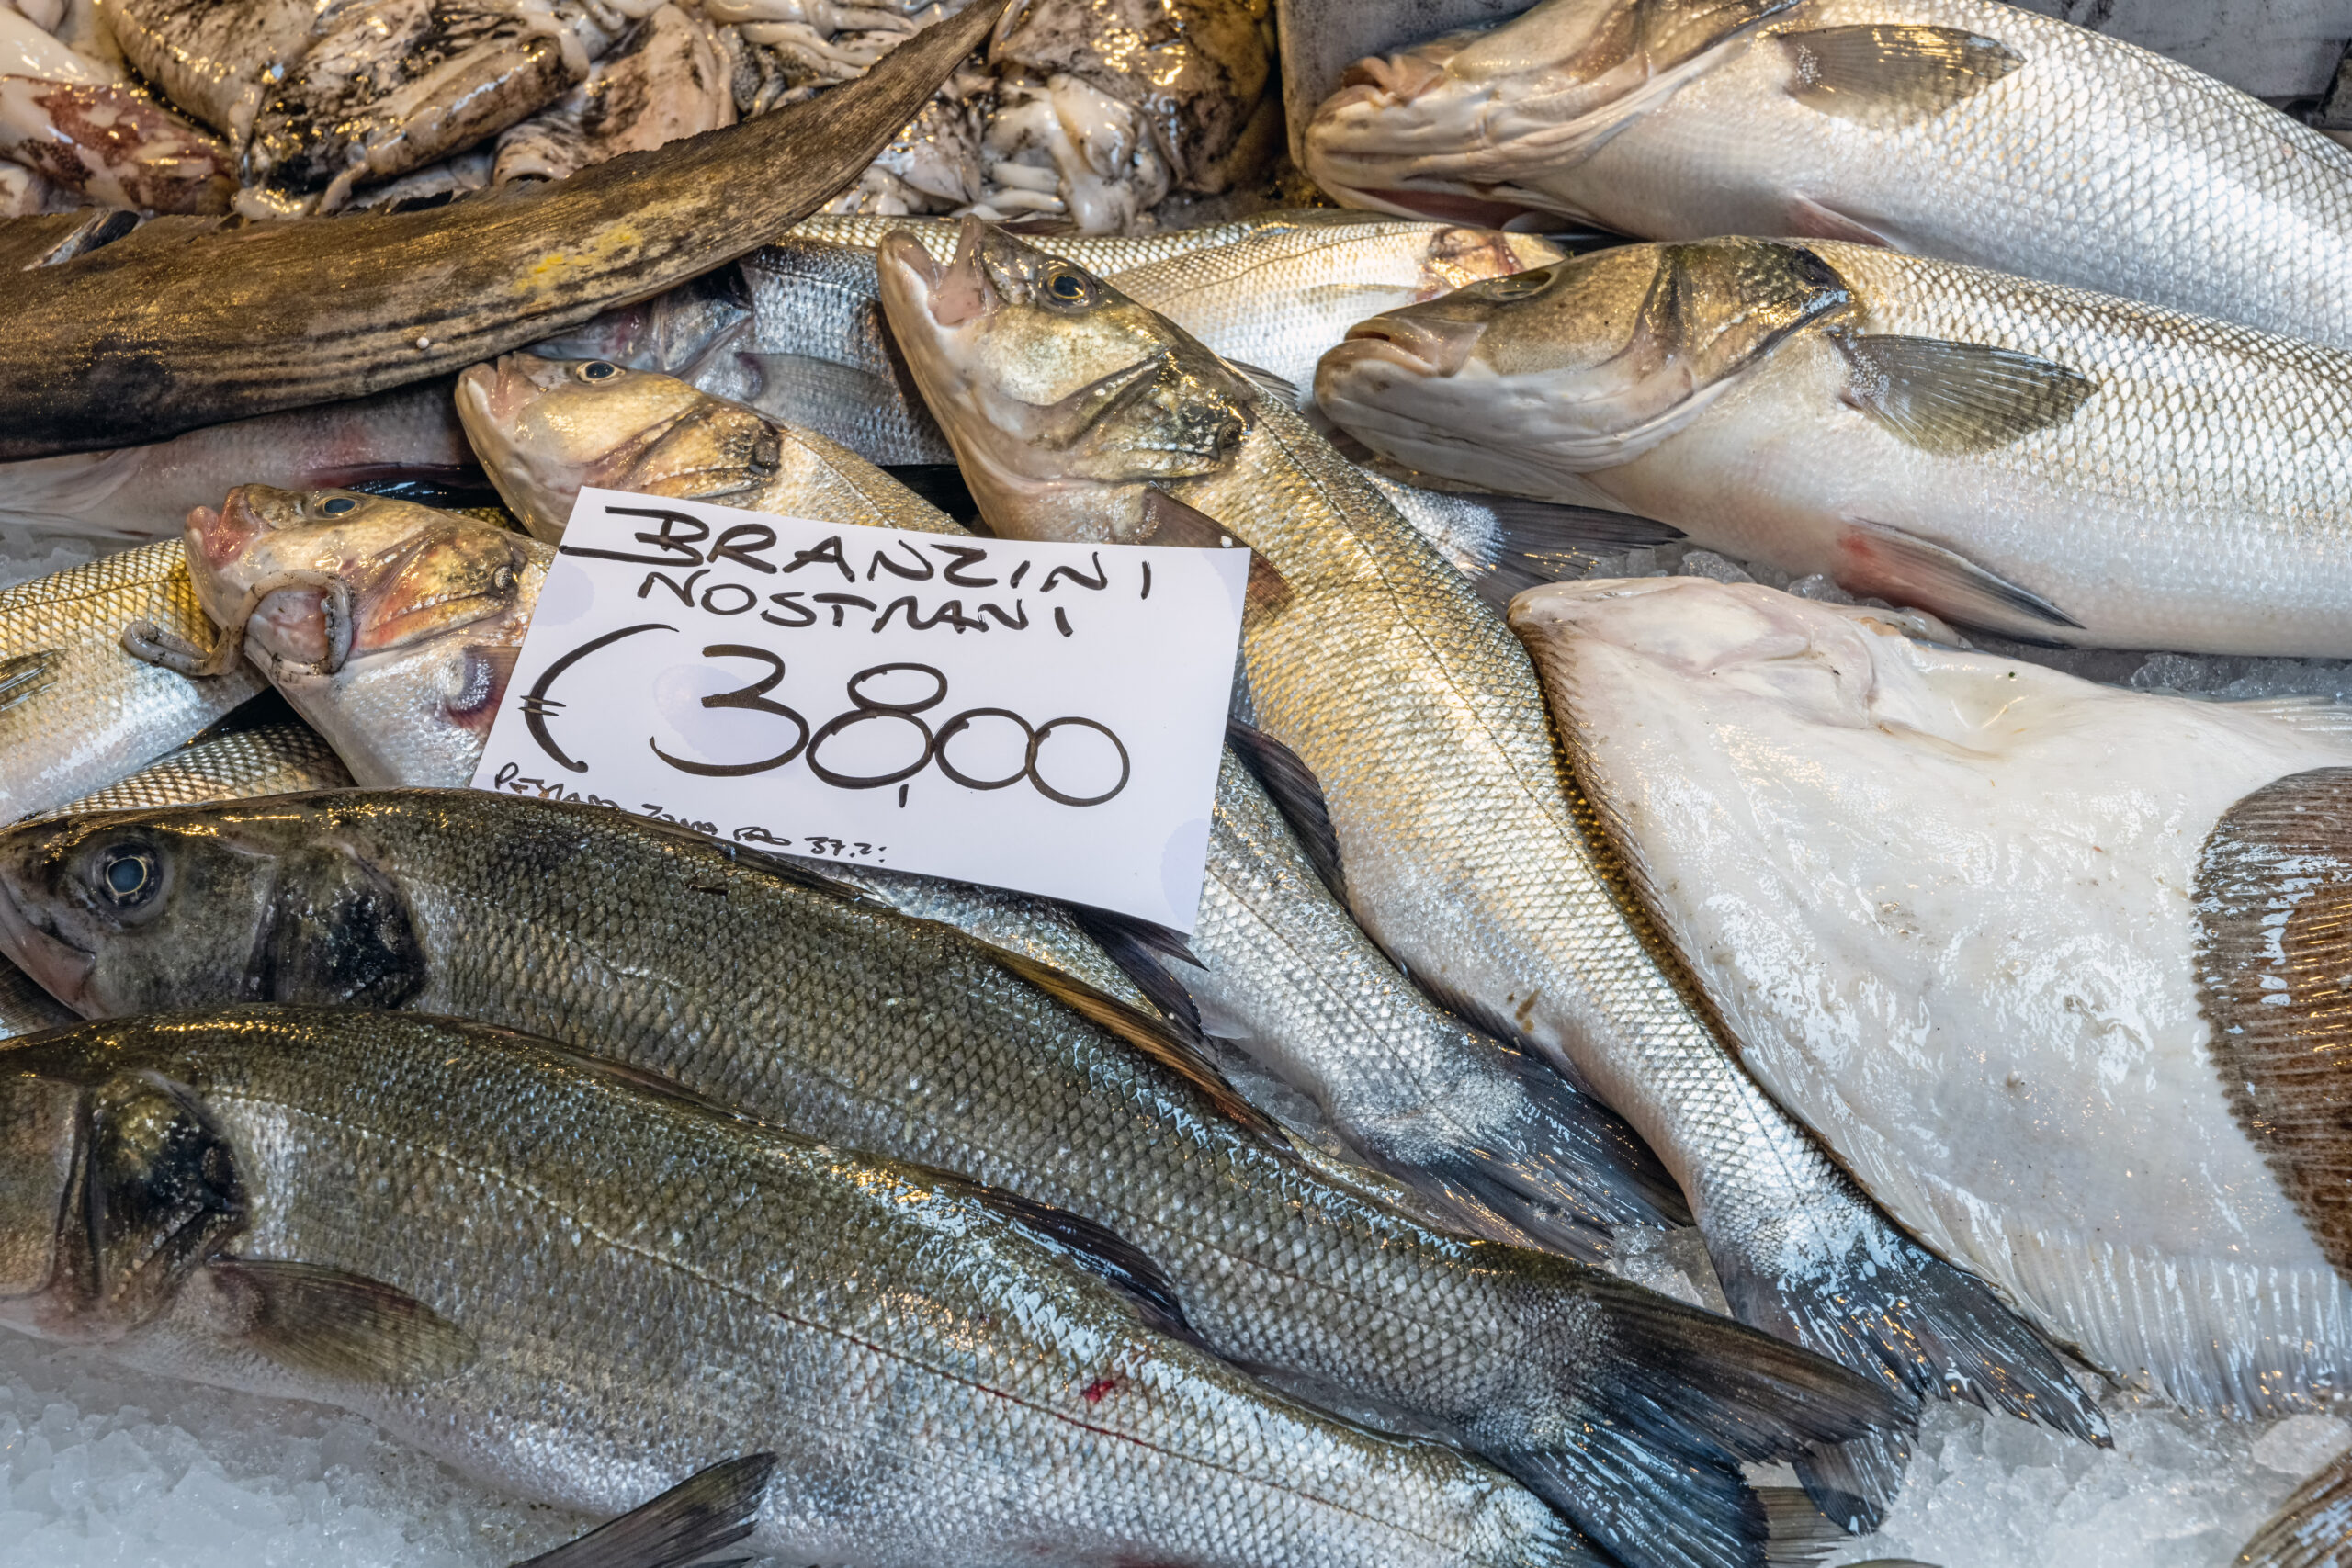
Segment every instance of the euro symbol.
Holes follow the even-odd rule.
[[[545,726],[548,713],[564,705],[548,696],[556,680],[583,657],[619,640],[642,632],[656,630],[674,632],[676,628],[666,624],[650,623],[625,627],[601,636],[564,654],[548,668],[526,694],[521,704],[529,733],[548,757],[562,767],[576,773],[587,772],[587,764],[571,759],[555,743]]]

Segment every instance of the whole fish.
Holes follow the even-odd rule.
[[[259,675],[238,662],[200,685],[139,660],[121,646],[127,626],[141,620],[203,647],[214,637],[190,581],[182,545],[175,540],[151,545],[0,590],[0,823],[56,807],[112,783],[189,739],[264,688]]]
[[[442,485],[480,484],[480,475],[451,406],[449,381],[437,378],[377,396],[212,425],[156,444],[0,463],[0,521],[74,534],[141,539],[176,538],[191,507],[215,503],[234,484],[265,481],[300,489],[419,480]]]
[[[553,335],[622,300],[642,298],[722,265],[785,229],[854,176],[990,28],[997,8],[981,0],[896,47],[863,77],[747,122],[586,169],[565,180],[424,210],[350,215],[331,225],[299,219],[226,225],[193,218],[155,219],[90,254],[16,276],[7,334],[0,342],[0,461],[158,441],[202,425],[381,391]],[[209,13],[232,24],[243,7],[225,5]]]
[[[1453,1021],[1410,987],[1352,923],[1248,765],[1228,751],[1213,808],[1204,905],[1185,959],[1163,965],[1148,946],[1122,945],[1164,1000],[1172,985],[1191,1006],[1218,1013],[1213,1031],[1314,1106],[1314,1126],[1415,1192],[1440,1221],[1491,1239],[1542,1245],[1589,1260],[1604,1254],[1611,1227],[1680,1217],[1679,1197],[1630,1129],[1547,1068]],[[796,456],[763,484],[721,462],[678,466],[667,454],[717,445],[691,432],[736,426],[742,411],[650,372],[587,376],[587,369],[516,355],[465,374],[460,396],[484,462],[538,526],[583,482],[758,508],[831,523],[962,532],[854,457],[811,435],[777,427],[767,440]],[[910,876],[841,871],[900,910],[945,919],[989,941],[1044,958],[1123,997],[1129,982],[1104,983],[1100,954],[1073,953],[1065,919],[1036,919],[1043,901]],[[1250,740],[1270,779],[1292,777],[1278,747]],[[322,560],[357,553],[322,537],[308,550]],[[462,783],[462,779],[412,775],[405,784]],[[727,449],[747,453],[761,443],[729,442]],[[652,409],[672,423],[648,424]]]
[[[306,725],[292,720],[262,722],[202,739],[169,753],[116,783],[41,816],[84,815],[101,811],[138,809],[349,787],[353,778],[328,744]],[[240,713],[229,722],[242,725],[245,715]]]
[[[1496,223],[1527,211],[1562,215],[1646,239],[1680,240],[1728,233],[1799,236],[1873,244],[2070,285],[2352,348],[2352,152],[2222,82],[2104,34],[1988,0],[1547,0],[1506,25],[1360,62],[1316,114],[1305,136],[1307,172],[1344,201],[1418,215]]]
[[[1630,902],[1621,871],[1560,765],[1528,658],[1467,582],[1285,405],[1262,394],[1182,333],[1075,266],[973,222],[956,262],[944,266],[910,241],[885,241],[882,287],[892,329],[956,449],[990,530],[1005,536],[1141,540],[1180,502],[1260,553],[1287,589],[1244,621],[1243,660],[1257,722],[1298,754],[1322,783],[1351,909],[1373,938],[1425,986],[1576,1072],[1648,1139],[1687,1194],[1737,1314],[1908,1390],[1947,1389],[2097,1437],[2099,1418],[2048,1349],[1981,1285],[1902,1236],[1743,1072],[1705,1002]],[[1896,1485],[1899,1443],[1808,1460],[1809,1491],[1839,1520],[1872,1518]]]
[[[0,948],[76,1010],[96,1017],[236,999],[398,1006],[528,1030],[667,1077],[724,1105],[840,1145],[956,1171],[1106,1226],[1157,1260],[1203,1337],[1221,1353],[1318,1394],[1361,1402],[1460,1438],[1526,1482],[1628,1565],[1761,1563],[1764,1517],[1732,1461],[1854,1438],[1903,1418],[1890,1391],[1800,1349],[1556,1256],[1445,1235],[1325,1179],[1298,1160],[1175,1032],[1041,965],[888,908],[811,872],[609,808],[464,791],[333,794],[32,824],[0,833]]]
[[[1176,1308],[1141,1258],[1099,1229],[953,1178],[852,1154],[715,1111],[649,1077],[503,1031],[379,1012],[249,1009],[81,1026],[11,1050],[4,1224],[12,1265],[0,1322],[162,1373],[353,1410],[483,1481],[547,1503],[609,1512],[749,1445],[776,1457],[747,1544],[787,1560],[900,1565],[1159,1562],[1202,1565],[1597,1565],[1600,1561],[1532,1495],[1441,1444],[1378,1436],[1284,1400],[1183,1340]]]
[[[1558,501],[1590,498],[1678,526],[1706,547],[2030,641],[2245,654],[2352,657],[2352,353],[1872,247],[1724,239],[1611,250],[1416,306],[1360,324],[1319,367],[1317,395],[1327,415],[1370,446],[1417,468]]]
[[[1744,1043],[1743,1063],[1910,1230],[2109,1373],[2243,1418],[2324,1404],[2352,1381],[2352,1258],[2337,1172],[2347,1148],[2333,1118],[2352,1033],[2334,998],[2335,935],[2352,890],[2352,716],[2327,706],[2242,705],[2106,688],[2037,665],[1912,640],[1873,612],[1821,604],[1763,587],[1680,578],[1553,585],[1521,596],[1511,620],[1534,652],[1579,775],[1645,905]]]

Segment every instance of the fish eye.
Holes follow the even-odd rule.
[[[1523,298],[1539,292],[1553,282],[1556,275],[1552,268],[1544,267],[1521,272],[1487,281],[1481,286],[1482,292],[1491,299],[1511,299]]]
[[[577,369],[576,375],[584,381],[600,381],[610,378],[620,374],[620,367],[609,362],[598,360],[582,363]]]
[[[1044,285],[1044,292],[1050,301],[1060,305],[1078,306],[1091,303],[1094,292],[1091,280],[1082,273],[1066,267],[1057,269],[1047,276]]]
[[[152,899],[160,885],[159,868],[153,852],[148,847],[134,845],[118,845],[104,852],[97,861],[98,891],[110,905],[119,909],[136,908]]]
[[[346,496],[338,496],[326,499],[320,504],[319,511],[322,515],[334,516],[345,514],[356,509],[359,503],[356,499]]]

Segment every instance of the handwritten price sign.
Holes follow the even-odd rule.
[[[1199,894],[1247,578],[1247,551],[1014,542],[833,525],[591,489],[581,494],[474,780],[475,788],[610,804],[780,852],[855,861],[1027,891],[1113,909],[1190,931]]]

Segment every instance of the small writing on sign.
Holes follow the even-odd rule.
[[[959,878],[1089,903],[1189,931],[1197,900],[1247,574],[1247,551],[1021,542],[831,524],[591,489],[578,502],[474,781],[481,788],[615,806],[762,848]]]

